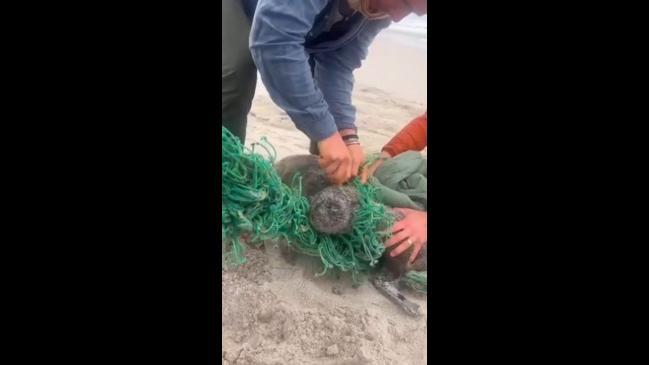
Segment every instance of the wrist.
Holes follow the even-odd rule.
[[[360,145],[360,141],[358,136],[355,134],[347,134],[349,135],[342,136],[342,139],[345,144],[345,145],[349,146],[356,145]]]
[[[346,128],[345,129],[341,129],[337,132],[342,136],[340,137],[344,137],[348,135],[355,135],[357,134],[357,130],[356,129]]]
[[[343,130],[339,130],[339,135],[340,133],[342,139],[346,146],[360,145],[360,140],[356,130],[354,129],[341,129]]]
[[[334,133],[325,138],[322,139],[317,142],[318,147],[319,146],[323,143],[325,143],[331,141],[335,139],[340,139],[341,137],[339,133],[340,132],[334,132]]]

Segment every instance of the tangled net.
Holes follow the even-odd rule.
[[[246,233],[251,235],[251,243],[260,243],[266,240],[275,240],[283,238],[286,244],[302,254],[319,257],[325,269],[316,276],[325,275],[329,269],[337,269],[343,271],[350,271],[355,282],[358,273],[368,271],[377,264],[384,251],[383,242],[387,234],[379,232],[393,225],[393,217],[387,207],[374,201],[375,188],[367,184],[362,184],[356,179],[352,183],[359,193],[359,208],[356,213],[352,232],[340,235],[327,235],[314,230],[309,221],[309,201],[301,193],[301,177],[297,175],[291,187],[284,184],[273,167],[276,157],[276,152],[266,139],[262,138],[261,142],[252,144],[251,149],[245,147],[226,129],[222,127],[222,238],[224,245],[223,257],[225,264],[245,264],[244,247],[241,242],[241,236]],[[255,150],[263,150],[267,157],[261,155]]]
[[[410,271],[405,274],[405,276],[401,278],[401,282],[406,286],[418,292],[423,293],[427,293],[427,272]]]

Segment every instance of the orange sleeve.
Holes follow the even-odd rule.
[[[393,157],[403,152],[412,150],[420,151],[427,147],[427,111],[425,114],[414,119],[408,124],[394,137],[384,146],[382,150],[388,153]]]

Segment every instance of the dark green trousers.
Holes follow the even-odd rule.
[[[240,0],[222,0],[222,125],[245,143],[247,116],[250,110],[255,91],[257,78],[257,71],[252,59],[249,47],[250,20],[245,14]]]

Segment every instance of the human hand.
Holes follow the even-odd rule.
[[[415,247],[408,261],[408,262],[413,263],[422,248],[427,241],[427,212],[424,212],[411,209],[401,208],[395,208],[394,211],[400,212],[404,215],[403,219],[395,223],[392,228],[393,235],[385,244],[385,248],[397,245],[390,253],[390,256],[394,257],[399,255],[408,249],[413,244]]]
[[[390,154],[384,151],[382,152],[381,153],[380,158],[375,161],[371,164],[363,168],[360,179],[362,183],[366,183],[368,181],[369,177],[374,175],[375,171],[379,168],[384,161],[386,159],[387,159],[391,158]]]
[[[352,157],[349,150],[343,141],[341,135],[337,132],[324,140],[318,142],[318,146],[320,157],[320,165],[325,171],[330,181],[335,184],[339,185],[348,181],[352,175]]]
[[[355,177],[358,175],[361,164],[363,163],[365,158],[363,149],[360,144],[353,144],[347,146],[348,149],[352,158],[351,177]]]
[[[365,158],[363,149],[358,140],[357,131],[356,129],[347,128],[347,129],[338,130],[345,143],[346,144],[352,158],[351,177],[355,177],[358,175],[361,164],[363,163]],[[346,137],[351,137],[351,139],[347,141]]]

